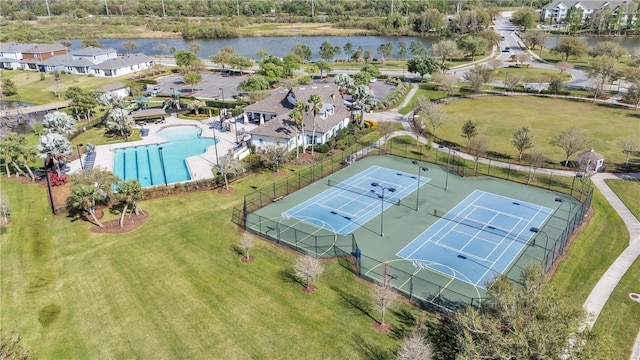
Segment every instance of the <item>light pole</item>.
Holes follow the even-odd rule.
[[[215,152],[216,158],[216,166],[219,166],[219,162],[217,146],[218,141],[216,137],[215,126],[215,125],[213,122],[211,128],[213,129],[214,143]]]
[[[549,238],[548,234],[539,228],[537,227],[531,227],[528,231],[535,233],[540,233],[544,234],[546,239],[545,244],[543,255],[543,263],[544,271],[546,271],[546,270],[547,250]],[[535,238],[534,236],[533,244],[535,245]]]
[[[376,182],[371,183],[372,188],[373,187],[377,187],[381,188],[381,197],[380,195],[381,203],[381,225],[380,236],[383,236],[383,226],[384,222],[383,218],[384,210],[384,196],[385,190],[386,190],[392,193],[396,191],[396,189],[391,187],[385,187],[381,185]],[[370,191],[375,192],[373,189]]]
[[[222,94],[221,97],[221,101],[224,101],[224,90],[222,87],[218,89],[220,90]]]
[[[168,186],[167,181],[165,167],[163,156],[163,151],[162,153],[163,148],[161,147],[158,148],[159,152],[159,153],[161,164],[163,175],[165,186]]]
[[[556,197],[554,200],[555,202],[559,202],[560,204],[558,208],[559,209],[562,205],[564,203],[568,203],[570,208],[569,211],[567,218],[567,228],[570,222],[573,207],[574,203],[573,205],[570,201],[565,201],[564,199],[560,197]]]
[[[425,172],[429,170],[427,167],[421,166],[417,160],[413,160],[412,163],[413,164],[417,166],[418,166],[418,175],[417,188],[416,207],[416,211],[420,210],[419,209],[419,192],[420,188],[421,172],[425,170]]]
[[[81,166],[81,170],[85,170],[84,169],[82,162],[80,149],[83,145],[84,144],[80,143],[76,145],[77,150],[79,158],[80,166]]]

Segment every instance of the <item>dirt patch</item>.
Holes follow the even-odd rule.
[[[245,263],[253,262],[254,261],[254,257],[252,256],[248,256],[250,257],[243,256],[241,259],[242,262]]]
[[[235,192],[236,190],[235,188],[231,187],[230,187],[227,189],[226,189],[223,187],[220,188],[216,191],[221,194],[230,194]]]
[[[317,289],[315,285],[309,285],[308,287],[304,287],[304,285],[301,289],[302,293],[307,294],[315,292],[316,288]]]
[[[271,173],[273,177],[277,177],[284,176],[288,174],[286,170],[280,170],[276,172],[273,172]]]
[[[372,323],[372,327],[376,332],[385,334],[390,333],[393,328],[392,324],[388,323],[384,323],[382,324],[376,321]]]
[[[125,216],[123,227],[120,227],[119,223],[120,219],[116,219],[108,221],[103,223],[104,227],[94,226],[89,230],[94,233],[101,233],[114,234],[125,233],[135,229],[142,225],[146,220],[149,214],[140,212],[142,213],[136,215],[134,214]]]

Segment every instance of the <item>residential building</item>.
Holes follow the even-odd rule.
[[[38,70],[38,65],[40,62],[56,56],[67,54],[70,52],[64,45],[57,43],[53,44],[37,44],[27,49],[22,52],[22,56],[23,68],[28,69],[34,70]]]
[[[340,130],[347,127],[350,119],[350,114],[335,84],[318,84],[302,86],[290,89],[278,90],[272,92],[269,97],[262,101],[247,106],[244,111],[245,121],[260,123],[258,127],[249,132],[251,144],[255,146],[257,150],[265,150],[268,145],[283,146],[289,151],[294,150],[296,146],[304,146],[305,148],[311,144],[324,144]],[[304,128],[304,134],[300,133],[299,129],[289,117],[290,112],[298,101],[306,103],[312,94],[318,94],[322,101],[322,107],[316,117],[314,130],[314,116],[312,111],[305,112],[303,120]]]
[[[113,83],[107,84],[95,90],[94,89],[94,93],[99,96],[105,93],[109,92],[113,92],[123,97],[130,96],[130,88],[125,84],[121,82],[115,82]]]
[[[110,77],[117,77],[133,73],[139,71],[151,68],[156,64],[152,58],[142,53],[137,54],[125,55],[125,56],[107,60],[98,64],[91,66],[91,70],[95,76]]]
[[[567,13],[570,8],[575,7],[582,10],[583,21],[589,18],[596,12],[608,11],[612,14],[617,14],[621,16],[620,22],[626,22],[627,16],[626,12],[627,6],[633,1],[629,0],[555,0],[544,6],[541,11],[541,18],[542,22],[557,24],[564,23]]]

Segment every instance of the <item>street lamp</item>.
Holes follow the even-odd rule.
[[[543,255],[544,256],[543,261],[543,266],[546,268],[543,270],[547,271],[546,270],[547,248],[549,239],[548,234],[539,228],[537,227],[531,227],[528,231],[535,233],[540,233],[544,234],[546,239],[545,244]],[[534,236],[533,245],[535,245],[535,238]]]
[[[450,156],[452,151],[454,151],[454,156],[455,154],[455,150],[460,151],[460,148],[453,149],[449,148],[448,148],[447,167],[447,169],[445,181],[445,190],[448,190],[448,180],[450,169]]]
[[[412,163],[413,164],[417,166],[418,166],[418,175],[417,188],[416,207],[416,211],[420,210],[419,209],[419,192],[420,188],[421,172],[425,170],[425,172],[429,170],[427,167],[421,166],[417,160],[413,160]]]
[[[163,155],[163,151],[162,153],[163,148],[161,147],[158,148],[159,152],[159,153],[161,164],[163,175],[165,186],[168,186],[167,181],[165,167]]]
[[[84,145],[81,143],[77,144],[76,146],[79,158],[80,164],[82,171],[84,168],[82,162],[81,156],[80,147]]]
[[[222,87],[218,89],[220,90],[222,94],[221,101],[224,101],[224,90]]]
[[[374,182],[370,184],[373,187],[378,187],[382,189],[380,198],[381,200],[381,225],[380,236],[383,236],[383,226],[384,222],[383,218],[384,210],[384,196],[385,190],[386,190],[392,193],[396,191],[396,189],[391,187],[385,187],[381,185],[376,182]],[[375,190],[370,190],[375,193]]]

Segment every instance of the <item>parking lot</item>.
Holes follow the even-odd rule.
[[[190,84],[185,84],[181,75],[174,74],[163,77],[157,79],[158,86],[162,88],[158,95],[169,96],[174,92],[179,92],[181,96],[193,96],[203,99],[219,99],[223,97],[227,99],[233,98],[242,92],[238,87],[239,83],[250,75],[223,75],[219,73],[205,72],[200,75],[202,75],[202,82],[192,87]],[[396,86],[388,84],[382,79],[369,84],[376,97],[381,100],[387,97]],[[326,79],[323,81],[333,81]]]

